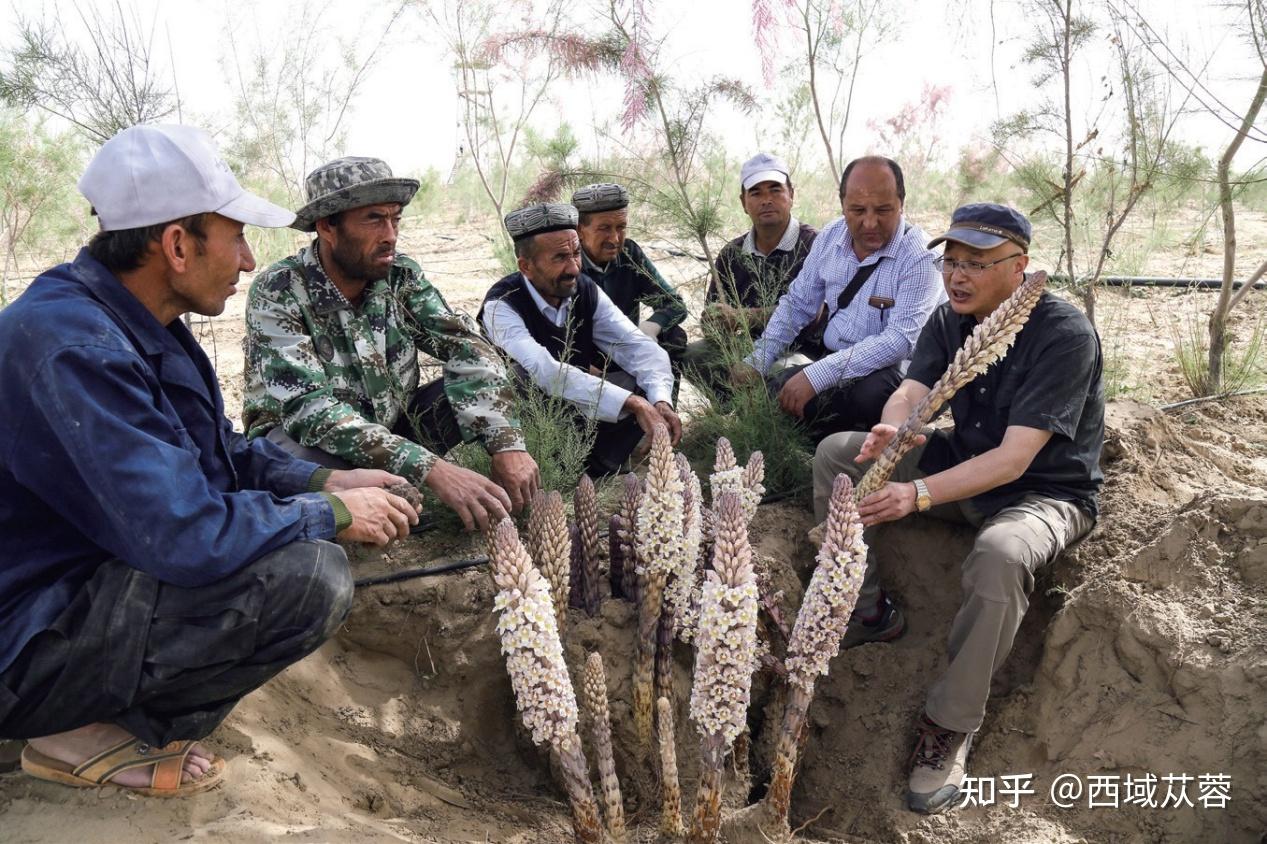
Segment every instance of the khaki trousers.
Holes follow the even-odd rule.
[[[938,725],[959,732],[975,732],[982,725],[992,677],[1006,659],[1028,605],[1036,571],[1089,531],[1094,523],[1090,515],[1074,503],[1031,494],[985,520],[968,501],[935,505],[925,515],[978,528],[971,552],[963,561],[961,582],[963,601],[949,632],[947,669],[933,684],[927,698],[926,715]],[[847,431],[824,439],[818,447],[813,463],[815,515],[820,523],[825,517],[835,475],[844,472],[857,482],[867,468],[854,462],[867,433]],[[880,599],[880,586],[874,553],[869,550],[867,570],[857,606],[867,613]],[[891,480],[905,483],[923,475],[917,467],[923,447],[911,450],[896,467]],[[874,531],[864,533],[869,545]]]

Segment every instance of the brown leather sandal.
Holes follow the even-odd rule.
[[[28,745],[22,752],[21,763],[23,771],[35,778],[70,786],[84,788],[112,786],[145,796],[164,797],[182,797],[208,790],[222,782],[225,762],[217,756],[208,771],[199,779],[182,783],[184,761],[196,742],[191,740],[175,741],[161,747],[153,747],[134,737],[105,750],[77,766],[46,756]],[[150,787],[120,786],[111,779],[121,772],[147,766],[152,768]]]

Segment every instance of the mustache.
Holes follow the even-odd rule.
[[[560,284],[565,283],[575,282],[579,276],[572,274],[566,274],[559,276],[555,281]]]

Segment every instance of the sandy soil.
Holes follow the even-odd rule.
[[[908,609],[911,631],[896,643],[857,648],[835,658],[810,710],[810,734],[793,797],[793,826],[804,824],[801,840],[862,842],[1259,841],[1267,827],[1267,705],[1267,398],[1260,396],[1163,412],[1127,399],[1109,406],[1102,519],[1093,533],[1041,575],[1014,652],[1000,675],[970,765],[976,776],[1032,773],[1036,793],[1012,807],[969,808],[929,819],[904,810],[905,761],[924,691],[945,660],[945,636],[959,603],[958,566],[971,538],[965,530],[921,518],[883,531],[876,544],[887,583]],[[208,742],[229,761],[227,784],[186,801],[148,801],[110,790],[74,791],[13,774],[0,776],[0,839],[6,842],[211,840],[553,842],[570,841],[569,812],[547,762],[518,726],[491,614],[493,587],[484,568],[361,590],[349,621],[333,641],[244,700]],[[634,746],[629,711],[632,607],[609,599],[596,619],[574,610],[566,645],[571,666],[596,649],[607,662],[619,770],[638,841],[657,841],[655,785],[627,753]],[[1139,295],[1107,294],[1106,349],[1117,335],[1138,396],[1158,403],[1185,397],[1169,352],[1168,324],[1178,313],[1208,310],[1210,296],[1152,291]],[[1059,808],[1047,791],[1058,775],[1120,776],[1228,774],[1232,785],[1226,808],[1203,808],[1195,781],[1188,789],[1194,808],[1145,808]],[[804,534],[812,519],[799,504],[762,506],[751,530],[755,548],[793,618],[814,554]],[[498,275],[484,242],[475,234],[417,235],[408,245],[454,305],[474,311],[482,286]],[[354,551],[357,576],[483,553],[475,538],[430,533],[381,552]],[[231,416],[241,408],[241,294],[224,316],[198,325],[204,345],[216,356]],[[688,808],[693,796],[698,743],[687,712],[692,651],[679,643],[674,668],[679,761]],[[778,712],[779,684],[759,673],[754,712]],[[653,257],[680,281],[698,271],[698,263],[652,248]],[[759,778],[767,736],[757,730],[751,769]],[[726,802],[742,806],[748,782],[733,781]]]

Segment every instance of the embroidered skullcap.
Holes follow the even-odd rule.
[[[572,205],[581,213],[596,213],[626,208],[629,203],[629,196],[627,191],[622,185],[611,183],[598,183],[585,186],[577,190],[572,197]]]
[[[572,205],[561,203],[542,203],[521,208],[506,215],[504,219],[505,226],[513,241],[539,234],[577,228],[578,222],[578,212]]]

